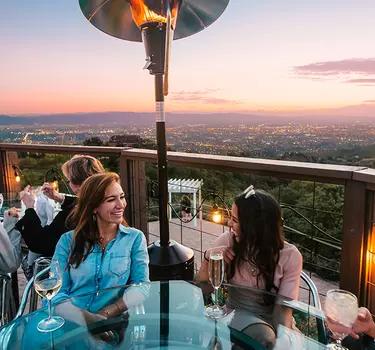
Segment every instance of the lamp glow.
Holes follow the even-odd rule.
[[[221,223],[222,219],[222,217],[220,213],[217,212],[213,214],[212,218],[215,223]]]
[[[57,180],[53,180],[55,181],[51,182],[51,186],[58,192],[59,191],[59,187],[58,182]]]
[[[222,222],[222,216],[220,212],[219,208],[217,204],[214,204],[212,208],[212,218],[213,222],[217,223],[218,224]]]
[[[14,171],[14,175],[16,183],[20,183],[21,181],[21,176],[23,176],[25,180],[28,185],[32,186],[30,181],[29,180],[20,168],[14,164],[13,163],[12,167]]]

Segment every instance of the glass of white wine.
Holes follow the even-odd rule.
[[[223,281],[224,277],[224,263],[223,254],[221,250],[211,250],[209,258],[209,278],[210,282],[214,289],[215,293],[215,304],[206,308],[206,315],[211,318],[217,319],[223,317],[226,313],[224,309],[219,305],[218,294],[219,289]]]
[[[63,326],[64,322],[65,322],[63,318],[58,316],[52,316],[51,305],[51,299],[57,294],[60,289],[62,285],[62,274],[60,265],[58,260],[41,257],[35,261],[34,272],[34,287],[36,292],[43,298],[47,298],[48,302],[48,307],[49,317],[39,322],[37,329],[41,332],[51,332],[58,329]]]
[[[358,315],[358,302],[356,296],[348,291],[338,289],[328,290],[325,302],[325,313],[327,320],[329,330],[332,332],[333,338],[337,341],[333,348],[334,350],[348,350],[340,344],[344,338],[351,333],[355,321]]]

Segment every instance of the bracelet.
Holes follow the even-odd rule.
[[[118,302],[113,303],[116,305],[120,313],[122,313],[121,307],[116,303]]]
[[[110,314],[108,310],[106,308],[102,308],[101,311],[104,311],[107,315],[108,318],[110,318]]]
[[[206,261],[210,261],[209,260],[206,256],[207,249],[204,253],[204,258]]]

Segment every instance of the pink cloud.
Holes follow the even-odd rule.
[[[177,92],[173,92],[170,94],[177,95],[205,95],[219,91],[221,89],[206,89],[203,91],[184,91],[184,90]]]
[[[299,75],[327,76],[336,75],[341,75],[343,74],[348,75],[352,74],[369,75],[375,75],[375,58],[360,58],[356,59],[352,58],[354,59],[349,59],[337,61],[332,61],[318,62],[305,65],[299,66],[294,67],[295,73]]]
[[[362,79],[351,79],[344,81],[344,83],[348,83],[363,84],[375,84],[375,78],[366,78]]]
[[[314,81],[332,79],[341,79],[345,78],[347,79],[341,82],[345,83],[358,84],[358,86],[374,86],[371,84],[375,84],[375,58],[352,58],[354,59],[349,59],[337,61],[333,61],[317,62],[300,66],[295,66],[293,70],[296,76]],[[360,78],[357,76],[366,76],[369,78]]]
[[[363,103],[372,104],[374,103],[375,105],[375,100],[365,100],[367,101],[363,101]]]
[[[182,101],[186,102],[190,101],[191,102],[197,102],[205,104],[211,104],[215,105],[226,104],[240,104],[244,102],[240,100],[233,100],[221,98],[218,98],[214,96],[208,96],[215,92],[219,91],[219,89],[206,89],[203,91],[188,91],[172,92],[170,99],[179,103]]]

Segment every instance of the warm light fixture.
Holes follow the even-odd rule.
[[[21,181],[21,176],[23,176],[25,180],[28,185],[32,186],[30,181],[29,180],[19,167],[13,164],[12,167],[14,171],[14,174],[16,183],[20,183]]]
[[[60,172],[55,168],[50,168],[46,173],[44,178],[44,182],[49,183],[58,193],[59,191],[59,179],[63,182],[65,187],[66,187],[67,193],[72,194],[70,188],[64,179],[64,178]],[[50,173],[54,175],[52,181],[48,181],[48,176]]]
[[[59,186],[58,181],[56,175],[54,175],[53,182],[51,182],[52,187],[58,192],[59,190]]]
[[[222,216],[219,208],[217,204],[214,204],[212,207],[212,218],[213,222],[217,223],[218,224],[222,222]]]

